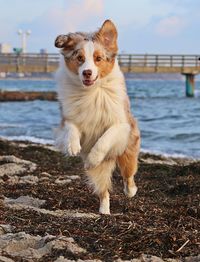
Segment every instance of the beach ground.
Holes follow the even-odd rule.
[[[6,140],[0,140],[0,250],[0,261],[55,261],[59,262],[70,261],[116,261],[136,260],[131,261],[200,261],[200,168],[200,162],[187,159],[176,159],[148,154],[141,154],[139,168],[136,178],[138,189],[137,195],[131,200],[126,198],[123,193],[122,180],[117,169],[113,176],[113,189],[111,193],[111,215],[98,215],[98,201],[86,184],[83,166],[81,159],[77,157],[65,157],[50,146],[21,142],[10,142]]]

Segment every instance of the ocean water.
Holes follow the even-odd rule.
[[[137,119],[141,130],[142,144],[142,150],[155,153],[200,158],[200,81],[196,82],[195,98],[189,98],[185,97],[185,81],[173,80],[168,81],[164,80],[135,80],[130,78],[126,80],[128,92],[130,98],[132,111],[134,115]],[[57,102],[41,101],[33,101],[29,102],[0,102],[0,137],[5,137],[10,139],[27,140],[44,143],[53,143],[53,130],[59,123],[60,118],[59,111],[59,107]],[[52,80],[0,80],[0,89],[5,90],[30,90],[51,91],[56,90],[56,83]]]

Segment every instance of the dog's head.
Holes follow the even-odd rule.
[[[60,35],[56,38],[55,43],[55,47],[61,48],[61,52],[64,56],[66,66],[72,73],[78,76],[81,83],[85,87],[93,86],[99,79],[103,78],[109,74],[112,70],[115,62],[115,58],[118,49],[117,44],[117,31],[115,26],[110,20],[106,20],[98,31],[92,34],[83,33],[79,32],[75,33],[70,33],[66,35]]]

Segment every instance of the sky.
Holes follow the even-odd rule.
[[[77,31],[87,31],[91,32],[97,30],[103,23],[107,19],[111,19],[117,26],[119,37],[119,53],[126,53],[141,54],[145,53],[152,54],[200,54],[200,36],[199,32],[200,24],[200,0],[0,0],[0,43],[7,43],[14,47],[21,47],[21,41],[20,37],[17,33],[18,29],[25,31],[30,29],[31,33],[27,38],[27,52],[38,52],[42,49],[46,49],[49,53],[59,52],[54,46],[54,41],[57,35]]]

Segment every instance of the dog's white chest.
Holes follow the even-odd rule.
[[[103,90],[100,89],[89,92],[84,92],[77,95],[70,96],[67,103],[64,107],[64,111],[65,117],[76,125],[82,134],[82,144],[90,148],[103,133],[110,127],[114,124],[125,122],[126,117],[125,115],[122,98],[116,94],[107,90]]]

